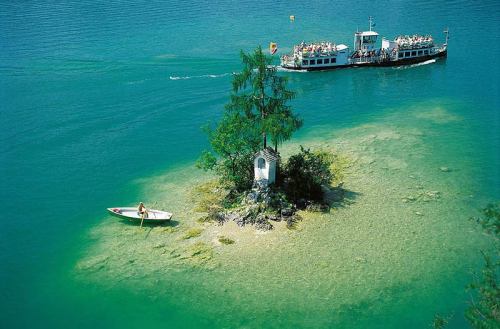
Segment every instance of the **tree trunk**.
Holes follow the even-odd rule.
[[[261,87],[260,93],[261,91],[260,100],[260,108],[262,124],[263,126],[266,117],[265,108],[265,102],[264,98],[265,92],[263,84]],[[267,146],[267,136],[266,131],[263,130],[262,134],[263,136],[263,148],[265,149]]]

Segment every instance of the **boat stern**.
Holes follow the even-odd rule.
[[[287,69],[298,69],[301,68],[296,65],[296,62],[293,57],[293,56],[288,55],[284,55],[280,57],[280,66]]]

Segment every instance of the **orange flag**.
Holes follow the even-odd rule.
[[[271,42],[269,46],[269,50],[271,55],[274,55],[277,51],[278,50],[277,45],[276,43]]]

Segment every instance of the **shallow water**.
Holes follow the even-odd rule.
[[[103,326],[242,327],[306,327],[373,328],[426,327],[436,312],[454,313],[453,328],[467,327],[461,315],[466,297],[463,287],[470,279],[470,270],[480,265],[479,249],[487,249],[490,243],[467,219],[488,202],[500,199],[500,124],[498,86],[498,35],[486,32],[495,30],[500,6],[494,1],[447,3],[447,7],[431,2],[362,2],[348,6],[328,2],[275,4],[250,2],[205,4],[146,2],[70,2],[2,3],[0,30],[4,36],[0,54],[1,145],[0,170],[3,180],[0,196],[9,209],[23,209],[36,215],[11,217],[4,213],[0,235],[0,288],[2,295],[0,321],[5,327]],[[193,168],[193,162],[207,141],[198,127],[218,118],[229,94],[231,74],[240,68],[237,52],[276,41],[282,53],[299,41],[329,39],[350,44],[354,29],[364,27],[367,15],[375,16],[378,31],[382,36],[419,32],[441,37],[442,28],[449,26],[451,35],[448,60],[410,67],[357,69],[308,73],[284,73],[299,96],[293,103],[306,125],[282,150],[289,155],[301,144],[333,149],[353,159],[345,183],[352,192],[352,202],[327,214],[305,214],[297,230],[291,232],[281,225],[263,235],[250,228],[206,226],[200,238],[181,240],[185,230],[198,225],[188,193],[193,185],[208,178]],[[105,207],[136,204],[139,199],[176,213],[176,226],[140,230],[105,216]],[[220,234],[235,238],[235,245],[222,246],[213,241]],[[202,250],[193,258],[193,243]],[[287,19],[291,13],[298,17],[292,25]]]

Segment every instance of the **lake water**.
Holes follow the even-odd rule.
[[[431,322],[434,312],[453,314],[453,328],[468,328],[461,315],[467,298],[463,288],[470,280],[470,270],[481,266],[479,250],[488,248],[489,242],[468,220],[481,207],[500,198],[500,141],[498,1],[450,1],[443,4],[432,1],[362,1],[350,4],[326,1],[300,2],[217,1],[212,2],[110,1],[3,1],[0,5],[0,173],[2,180],[0,195],[4,205],[0,235],[0,326],[7,328],[42,327],[240,327],[423,328]],[[173,255],[193,246],[179,242],[178,235],[195,224],[185,193],[205,175],[191,167],[208,142],[200,127],[219,118],[230,93],[231,74],[241,68],[238,54],[276,41],[281,55],[302,40],[330,40],[351,45],[354,31],[368,28],[367,16],[375,16],[376,31],[389,38],[402,34],[431,34],[440,42],[444,41],[443,28],[450,27],[449,58],[424,65],[395,68],[370,68],[307,73],[282,72],[299,95],[292,105],[304,120],[304,126],[284,150],[296,150],[299,144],[335,148],[357,161],[346,183],[358,196],[352,205],[326,216],[312,216],[293,234],[280,227],[266,235],[256,235],[253,229],[206,227],[200,240],[208,244],[220,232],[239,237],[234,249],[214,246],[216,265],[193,267],[171,259],[161,261],[153,246],[169,234],[153,229],[144,232],[109,218],[103,209],[110,206],[158,202],[178,215],[178,231],[167,240]],[[400,197],[424,195],[438,189],[441,198],[406,208]],[[405,221],[417,212],[424,215],[419,222]],[[451,168],[449,173],[440,172],[441,165]]]

